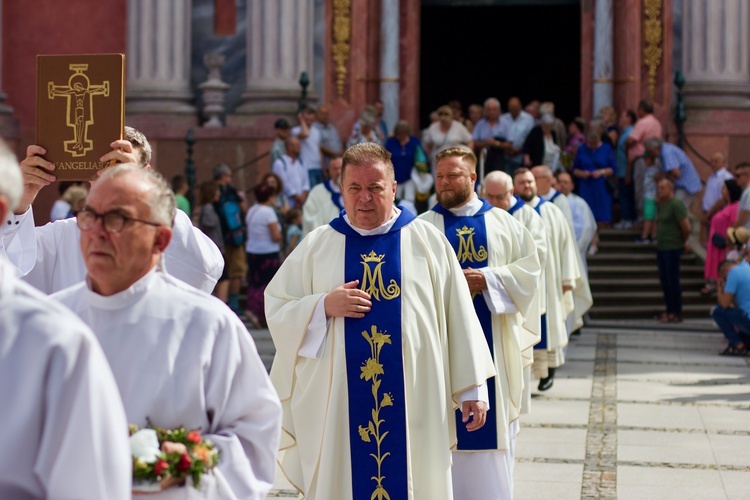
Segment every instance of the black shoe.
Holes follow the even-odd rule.
[[[581,329],[579,328],[571,333],[571,336],[580,336],[581,334]]]
[[[554,381],[555,369],[550,367],[548,370],[548,377],[540,379],[538,387],[538,391],[545,391],[550,389],[553,385]]]

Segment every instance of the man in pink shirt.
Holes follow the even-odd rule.
[[[663,129],[661,124],[653,114],[653,105],[645,100],[639,102],[637,110],[638,120],[627,140],[626,145],[628,149],[628,159],[630,164],[645,153],[644,141],[652,137],[663,138]]]

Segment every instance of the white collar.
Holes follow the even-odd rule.
[[[152,268],[149,272],[133,284],[128,288],[122,291],[109,296],[103,296],[93,291],[90,278],[86,276],[86,287],[85,296],[90,305],[99,309],[115,310],[122,309],[131,306],[141,298],[145,294],[158,271],[158,265]]]
[[[557,192],[554,188],[550,188],[548,192],[545,194],[543,195],[539,195],[547,201],[551,201],[550,200]]]
[[[528,203],[530,206],[535,207],[541,202],[539,201],[541,201],[539,196],[534,196],[529,202],[525,202]]]
[[[341,194],[339,193],[341,193],[339,184],[335,182],[334,183],[332,179],[328,179],[330,180],[326,181],[333,192]]]
[[[368,230],[363,229],[353,226],[349,219],[347,214],[344,214],[344,219],[347,224],[355,231],[360,235],[363,236],[382,235],[390,231],[393,226],[401,213],[401,210],[394,206],[393,209],[393,214],[391,218],[383,224],[378,227]]]
[[[483,204],[481,200],[477,197],[475,193],[472,193],[472,198],[467,202],[463,205],[456,207],[448,209],[452,214],[459,217],[470,216],[474,215],[482,208]]]
[[[515,206],[518,202],[518,201],[515,196],[512,196],[511,198],[511,202],[508,208],[508,210],[509,210]]]

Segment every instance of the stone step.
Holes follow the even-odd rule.
[[[600,293],[641,293],[656,292],[661,293],[661,285],[657,276],[652,278],[630,279],[615,279],[607,278],[590,280],[590,286],[595,302],[598,298]],[[684,292],[693,291],[698,291],[704,286],[705,282],[702,278],[682,278],[681,283]]]
[[[590,267],[597,265],[611,262],[622,263],[632,263],[635,265],[645,262],[657,264],[657,256],[655,252],[600,252],[595,255],[586,257]],[[695,254],[691,253],[686,253],[681,256],[681,263],[684,265],[690,263],[699,263]]]
[[[656,265],[647,265],[640,264],[636,265],[621,265],[589,266],[589,275],[590,279],[608,279],[617,280],[627,278],[658,278],[658,270]],[[681,265],[681,276],[683,279],[692,278],[702,278],[704,270],[702,265],[689,264],[691,265]]]
[[[663,303],[661,301],[646,305],[628,305],[606,306],[594,305],[589,312],[589,316],[594,320],[621,318],[640,319],[650,319],[656,314],[663,312],[664,308]],[[710,309],[714,306],[710,304],[685,304],[683,307],[683,317],[688,318],[710,318]]]
[[[641,230],[625,230],[603,229],[598,232],[600,242],[612,242],[616,241],[621,242],[632,242],[641,235]]]
[[[600,306],[647,305],[659,304],[663,302],[663,293],[660,288],[644,291],[592,291],[595,305]],[[716,303],[716,299],[704,296],[698,290],[683,290],[682,298],[684,304],[703,304],[712,305]]]
[[[656,244],[642,244],[636,243],[632,240],[627,241],[600,241],[597,246],[599,253],[619,252],[636,253],[651,253],[655,254],[656,250]]]

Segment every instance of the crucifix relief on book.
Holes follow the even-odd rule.
[[[110,142],[122,138],[124,122],[124,54],[95,54],[91,55],[41,55],[37,57],[37,110],[36,143],[47,150],[45,158],[57,166],[54,173],[58,179],[71,180],[87,180],[95,178],[96,172],[109,164],[98,161],[100,157],[110,151]]]

